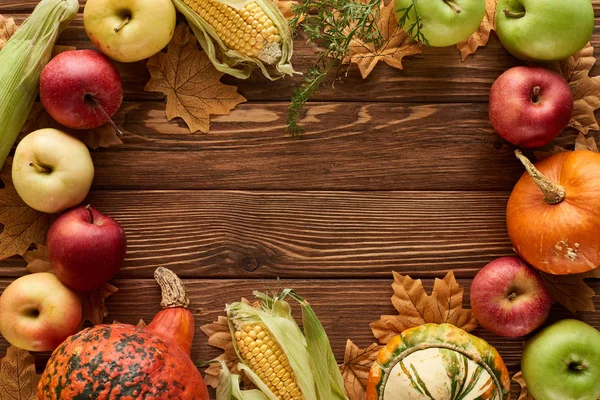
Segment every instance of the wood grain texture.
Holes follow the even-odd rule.
[[[392,315],[396,313],[390,302],[392,277],[390,279],[372,280],[280,280],[186,280],[185,284],[191,301],[190,309],[194,312],[197,327],[214,321],[220,315],[224,315],[225,304],[237,301],[242,297],[252,298],[252,290],[268,290],[277,291],[285,287],[292,287],[309,301],[322,322],[331,342],[335,354],[340,363],[343,357],[346,340],[351,338],[358,346],[365,347],[375,341],[368,324],[378,319],[380,315]],[[109,323],[115,320],[124,323],[136,324],[141,317],[148,323],[159,309],[159,289],[153,280],[118,280],[113,283],[120,289],[117,293],[110,297],[107,303],[109,314],[105,321]],[[498,349],[512,374],[520,369],[520,355],[524,342],[531,336],[519,338],[502,338],[479,328],[473,333],[486,340]],[[192,359],[199,362],[209,360],[217,356],[219,351],[209,346],[203,333],[198,328],[193,345]],[[578,313],[578,318],[596,327],[600,327],[600,313]],[[559,306],[555,306],[548,323],[575,316]],[[464,305],[468,307],[470,280],[459,280],[459,284],[465,288]],[[4,354],[7,344],[4,340],[0,340],[0,354]],[[4,289],[10,281],[0,278],[0,288]],[[590,283],[596,290],[600,292],[600,280]],[[433,283],[432,279],[424,280],[425,285],[430,291]],[[595,307],[600,308],[600,295],[594,298]],[[293,305],[295,316],[300,321],[299,308]],[[48,355],[43,355],[39,361],[42,365]]]
[[[128,253],[125,265],[118,276],[124,278],[151,278],[155,267],[162,266],[172,268],[182,277],[191,278],[212,277],[225,278],[291,277],[364,278],[387,277],[392,269],[418,277],[454,270],[459,277],[472,277],[485,264],[497,257],[514,254],[506,233],[505,216],[507,193],[473,192],[261,192],[202,191],[126,192],[99,191],[92,194],[88,200],[96,208],[120,222],[128,237]],[[24,272],[21,266],[0,264],[0,276],[19,276]]]

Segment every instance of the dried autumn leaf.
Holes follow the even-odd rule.
[[[48,128],[53,128],[61,130],[79,139],[92,149],[97,149],[101,147],[108,147],[112,145],[117,145],[123,143],[117,135],[117,134],[110,124],[106,124],[98,128],[81,130],[72,129],[65,127],[57,122],[48,114],[40,103],[35,103],[21,131],[22,134],[25,135],[39,129]]]
[[[1,15],[0,16],[0,51],[6,43],[14,33],[17,27],[15,23],[13,18],[7,18]]]
[[[23,256],[24,260],[28,263],[26,267],[27,271],[30,273],[48,272],[53,273],[53,269],[51,265],[49,260],[47,247],[43,245],[38,245],[36,249],[27,251]]]
[[[223,353],[213,361],[205,371],[205,380],[206,384],[214,388],[218,386],[221,367],[217,360],[225,361],[231,372],[239,374],[237,367],[239,361],[233,345],[227,317],[225,316],[219,316],[217,320],[213,323],[204,325],[200,327],[201,331],[208,336],[208,343],[212,346],[223,350]]]
[[[512,377],[512,380],[518,383],[521,388],[521,391],[517,400],[535,400],[529,393],[525,382],[522,376],[522,372],[520,371]]]
[[[290,20],[295,17],[295,15],[293,11],[293,7],[298,4],[298,1],[294,0],[274,0],[277,5],[283,16],[288,20]],[[301,23],[304,19],[304,16],[297,22]]]
[[[39,212],[29,207],[21,200],[12,183],[11,173],[12,165],[12,159],[8,159],[0,172],[0,178],[6,187],[0,190],[0,223],[4,228],[0,236],[0,260],[15,255],[24,255],[28,250],[31,244],[36,244],[45,243],[46,237],[46,233],[53,220],[52,215]]]
[[[479,47],[484,46],[488,43],[492,30],[496,29],[495,23],[496,9],[498,0],[486,0],[486,8],[483,20],[479,28],[466,40],[456,45],[456,46],[460,53],[463,62],[470,55],[475,53]]]
[[[28,351],[20,349],[11,345],[7,350],[6,356],[0,362],[0,399],[5,400],[13,399],[18,400],[30,400],[35,399],[37,389],[37,385],[40,378],[36,373],[34,358]]]
[[[175,33],[166,53],[160,52],[150,58],[147,65],[151,78],[145,87],[146,91],[161,92],[167,96],[166,114],[169,121],[179,116],[185,121],[192,133],[199,131],[208,133],[210,125],[210,115],[226,115],[239,104],[247,100],[237,93],[237,87],[223,84],[219,81],[224,74],[216,70],[205,52],[201,51],[198,47],[196,38],[184,23],[180,23],[176,29]]]
[[[427,294],[420,280],[414,280],[407,275],[402,275],[394,272],[394,282],[392,286],[394,293],[391,300],[399,315],[385,315],[370,325],[374,335],[381,343],[386,344],[396,335],[407,329],[427,323],[449,323],[469,332],[477,327],[477,321],[470,310],[462,308],[464,290],[455,280],[454,274],[451,270],[443,279],[435,279],[432,295]]]
[[[596,142],[594,138],[592,137],[586,137],[583,133],[579,133],[579,134],[575,142],[575,146],[574,149],[577,150],[588,150],[599,154],[599,150]]]
[[[553,145],[553,146],[548,149],[549,150],[538,151],[534,151],[534,155],[538,161],[540,161],[552,155],[560,153],[569,151],[569,150],[560,146]]]
[[[140,319],[137,325],[135,326],[139,329],[144,329],[147,325],[143,319]]]
[[[108,311],[105,305],[105,299],[119,290],[116,287],[107,283],[101,287],[88,292],[80,293],[80,297],[82,302],[83,321],[88,321],[95,325],[103,323],[104,317],[108,316]]]
[[[545,287],[553,300],[563,305],[570,311],[574,313],[578,311],[595,311],[595,306],[593,300],[596,292],[585,283],[585,279],[590,278],[600,278],[600,267],[593,270],[582,274],[564,275],[554,275],[545,273],[540,271],[539,274],[543,281]]]
[[[340,365],[340,369],[344,382],[346,393],[350,400],[364,400],[366,396],[366,388],[370,367],[376,359],[379,352],[383,346],[374,343],[362,350],[350,340],[347,340],[343,364]]]
[[[600,130],[600,126],[595,118],[594,113],[600,106],[600,76],[590,77],[589,74],[596,61],[594,54],[594,49],[589,42],[586,47],[567,59],[559,63],[560,71],[568,82],[573,94],[574,106],[572,115],[569,126],[585,134],[592,130]]]
[[[366,43],[359,39],[352,39],[350,45],[350,53],[349,62],[357,64],[363,79],[367,78],[378,63],[382,61],[392,67],[399,69],[403,69],[402,62],[403,57],[418,54],[422,52],[421,46],[399,27],[394,11],[394,1],[383,7],[383,1],[378,22],[380,33],[384,39],[381,46],[377,48],[371,43]]]

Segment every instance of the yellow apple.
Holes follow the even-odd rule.
[[[176,9],[170,0],[88,0],[84,9],[84,27],[89,38],[100,51],[114,60],[122,62],[134,62],[142,60],[156,54],[169,43],[173,35],[176,23]]]
[[[27,205],[39,211],[49,213],[56,213],[75,206],[84,200],[91,186],[94,175],[94,166],[88,149],[84,143],[74,137],[56,129],[47,128],[35,131],[26,136],[17,147],[13,161],[12,170],[12,177],[14,186],[19,195]]]
[[[49,351],[54,349],[69,336],[75,333],[79,329],[82,318],[82,309],[80,300],[76,293],[61,283],[57,277],[50,273],[43,272],[24,276],[11,283],[4,291],[0,297],[0,332],[8,342],[17,347],[31,351]]]

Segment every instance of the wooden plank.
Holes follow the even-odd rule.
[[[477,54],[462,63],[458,51],[453,47],[439,48],[426,48],[422,54],[404,60],[405,70],[399,71],[381,63],[366,80],[362,79],[356,67],[352,67],[342,82],[337,82],[334,89],[331,83],[323,85],[319,93],[313,96],[313,101],[362,101],[366,99],[387,102],[461,103],[466,102],[487,102],[489,90],[494,80],[508,68],[523,63],[507,53],[502,47],[498,39],[493,35],[488,45],[478,50]],[[226,83],[238,86],[241,94],[251,101],[278,101],[289,102],[293,90],[303,77],[286,78],[272,83],[256,73],[249,79],[241,80],[226,76],[222,80]],[[116,63],[124,82],[125,98],[132,101],[149,100],[159,100],[164,98],[161,94],[145,92],[144,87],[149,79],[149,74],[144,61],[130,64]],[[93,48],[84,31],[82,18],[80,14],[63,33],[59,40],[60,44],[71,45],[81,48]],[[316,47],[306,41],[306,37],[301,34],[295,42],[294,64],[298,71],[304,71],[314,64]],[[595,47],[600,47],[600,19],[598,19],[592,41]],[[15,18],[19,24],[25,18],[26,14],[16,14]],[[600,74],[600,64],[591,71],[594,76]],[[0,14],[2,10],[0,2]]]
[[[215,321],[218,315],[223,315],[224,305],[238,300],[242,297],[251,298],[253,290],[278,290],[285,287],[292,287],[309,301],[322,322],[328,334],[338,361],[342,362],[346,340],[351,339],[359,346],[364,347],[375,341],[368,324],[378,319],[380,315],[390,315],[397,314],[389,301],[391,294],[391,278],[380,280],[283,280],[279,282],[274,280],[187,280],[185,284],[191,300],[191,309],[194,313],[197,327]],[[111,322],[115,319],[123,323],[136,324],[141,317],[148,323],[159,309],[159,289],[153,280],[119,280],[113,283],[121,290],[109,298],[107,304],[110,314],[104,321]],[[502,338],[479,328],[473,333],[488,341],[499,350],[512,374],[518,371],[523,343],[529,337],[519,338]],[[205,335],[197,329],[191,357],[195,361],[206,361],[218,356],[219,351],[209,346]],[[549,323],[565,318],[578,318],[600,329],[600,313],[580,313],[575,316],[559,306],[554,306]],[[465,287],[464,305],[468,306],[470,280],[459,280],[460,284]],[[4,354],[7,343],[1,338],[0,343],[0,354]],[[600,281],[590,282],[596,291],[600,291]],[[4,288],[10,281],[0,278],[0,288]],[[596,307],[600,307],[600,296],[595,296],[594,301]],[[433,283],[431,279],[424,281],[425,286],[430,289]],[[298,307],[294,306],[295,316],[300,320]],[[45,356],[39,361],[43,365]]]
[[[96,191],[87,200],[101,211],[119,221],[128,235],[128,257],[119,277],[151,278],[156,266],[170,267],[186,278],[241,278],[278,277],[311,278],[386,277],[394,270],[420,277],[437,276],[453,269],[459,277],[473,277],[482,266],[497,257],[514,254],[506,233],[505,210],[508,194],[504,192],[245,192],[238,191]],[[0,276],[18,276],[24,273],[23,262],[0,263]]]
[[[524,170],[513,154],[513,146],[500,140],[489,123],[487,104],[410,105],[399,103],[310,103],[301,121],[307,132],[296,141],[284,131],[288,105],[280,103],[260,103],[242,104],[229,115],[212,118],[211,133],[190,135],[188,129],[181,119],[167,120],[161,102],[125,103],[115,121],[126,131],[123,140],[126,144],[92,153],[97,171],[94,186],[98,189],[146,189],[351,190],[490,190],[510,191]],[[575,131],[566,131],[557,142],[572,146],[576,135]]]

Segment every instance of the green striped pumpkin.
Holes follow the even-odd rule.
[[[484,340],[469,334],[461,329],[449,324],[426,324],[406,331],[391,340],[380,352],[370,371],[367,388],[367,400],[508,400],[510,395],[510,381],[507,369],[499,353]]]

